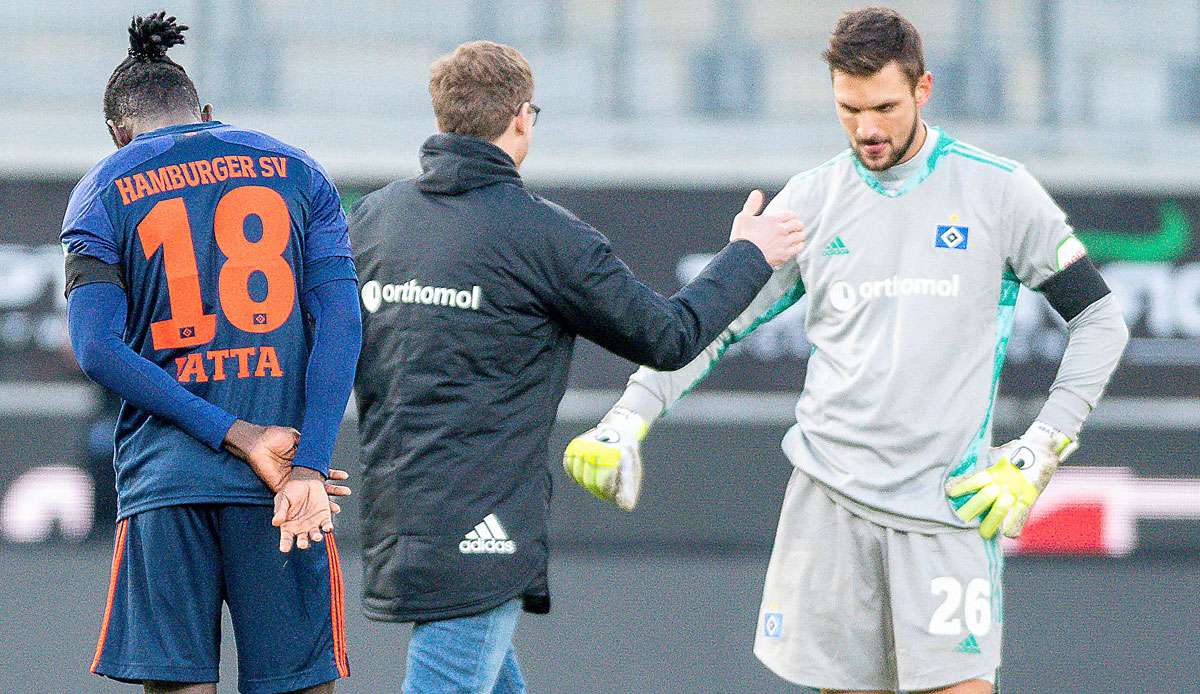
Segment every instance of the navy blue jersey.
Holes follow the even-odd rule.
[[[68,206],[61,237],[66,253],[86,255],[119,266],[130,304],[124,339],[131,349],[165,370],[187,389],[237,417],[253,423],[301,427],[309,341],[299,299],[305,286],[305,266],[325,257],[352,255],[337,191],[319,165],[300,150],[263,134],[213,122],[166,127],[141,135],[96,165],[75,188]],[[245,463],[222,451],[215,451],[172,424],[126,403],[122,405],[114,443],[120,518],[159,506],[189,503],[271,503],[271,493]]]

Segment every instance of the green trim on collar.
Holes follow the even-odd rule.
[[[888,198],[897,198],[911,191],[931,175],[937,163],[957,141],[952,138],[936,127],[929,126],[929,135],[936,134],[937,138],[933,149],[926,161],[924,166],[903,182],[901,186],[894,190],[890,190],[881,183],[874,173],[867,169],[862,163],[857,156],[853,157],[854,168],[864,182],[874,191]]]

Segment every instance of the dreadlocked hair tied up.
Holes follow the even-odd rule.
[[[183,34],[189,27],[177,23],[176,18],[160,11],[143,17],[134,17],[128,29],[129,43],[128,56],[115,69],[109,79],[104,96],[104,114],[106,119],[116,122],[170,112],[183,111],[199,113],[199,101],[196,88],[183,68],[165,55],[171,47],[186,43]]]
[[[173,46],[186,43],[183,34],[189,27],[177,24],[174,16],[166,17],[164,10],[145,17],[134,17],[128,30],[130,41],[129,57],[142,62],[152,62],[166,59],[166,51]]]

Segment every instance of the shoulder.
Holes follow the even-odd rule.
[[[607,239],[597,230],[582,220],[568,208],[513,185],[514,191],[520,199],[516,208],[529,219],[529,226],[537,235],[554,240],[566,240],[608,243]]]
[[[90,204],[106,186],[112,183],[120,175],[114,173],[108,163],[111,158],[111,155],[92,167],[80,180],[73,189],[68,202],[67,216],[71,217],[72,213]]]
[[[366,194],[357,200],[350,206],[346,216],[351,245],[356,251],[370,244],[371,241],[388,235],[398,222],[406,226],[408,222],[416,221],[411,210],[420,209],[412,204],[416,192],[415,179],[410,178],[398,180]]]
[[[956,167],[962,167],[963,175],[978,179],[983,183],[993,184],[994,189],[1001,191],[1009,204],[1016,205],[1026,204],[1033,200],[1043,200],[1049,197],[1042,185],[1023,163],[1015,160],[998,156],[978,147],[950,138],[950,143],[945,148],[945,155]]]
[[[1032,216],[1039,216],[1048,219],[1059,219],[1065,216],[1061,209],[1036,177],[1021,162],[993,154],[981,148],[959,141],[951,139],[951,143],[945,148],[945,160],[958,171],[957,177],[963,185],[984,195],[995,203],[997,211],[1011,219],[1028,219]]]
[[[852,171],[852,151],[848,148],[819,164],[791,177],[777,197],[781,198],[793,206],[799,202],[821,193],[837,185],[848,172]]]
[[[489,215],[499,217],[503,222],[500,226],[523,238],[557,234],[577,226],[587,226],[570,210],[531,191],[519,182],[501,181],[463,193],[464,200],[469,200],[487,210]]]
[[[949,163],[974,171],[980,174],[1005,177],[1025,169],[1020,162],[997,155],[978,147],[954,138],[943,132],[939,131],[939,141],[937,145],[937,153]]]
[[[64,217],[62,230],[64,234],[75,228],[102,226],[111,227],[111,222],[107,218],[107,212],[116,210],[105,204],[105,195],[117,196],[114,183],[145,163],[170,149],[172,145],[171,138],[153,138],[131,143],[104,158],[90,169],[77,183],[70,196]]]
[[[816,166],[795,175],[788,182],[788,186],[816,185],[835,176],[842,170],[852,166],[852,149],[847,148]]]
[[[283,155],[299,161],[310,171],[327,181],[331,181],[331,177],[319,163],[303,149],[285,142],[263,132],[227,125],[223,125],[209,131],[213,137],[229,143],[256,149],[273,154]]]
[[[171,139],[163,137],[145,140],[131,143],[117,150],[94,165],[79,181],[72,192],[71,201],[83,202],[94,198],[115,181],[147,161],[167,151],[172,145]]]
[[[564,259],[574,259],[585,253],[608,247],[608,239],[564,206],[542,197],[517,184],[505,183],[493,187],[494,202],[504,216],[504,221],[499,226],[508,243],[539,255],[547,255]]]
[[[1004,210],[1012,211],[1033,205],[1041,207],[1053,203],[1041,184],[1021,162],[994,154],[981,148],[950,137],[942,133],[939,150],[944,165],[955,169],[958,178],[973,189],[986,192]]]
[[[582,223],[578,217],[566,207],[552,201],[522,190],[521,193],[528,211],[531,215],[545,222],[548,226],[553,228],[569,226]]]
[[[352,220],[360,220],[381,210],[395,205],[398,199],[416,192],[415,179],[409,178],[395,181],[364,195],[350,206],[349,215]]]

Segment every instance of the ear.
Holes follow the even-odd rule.
[[[932,96],[933,78],[931,72],[925,72],[918,80],[914,91],[917,107],[922,108]]]
[[[202,106],[200,116],[202,122],[208,122],[212,121],[213,117],[213,106],[209,103],[207,103]]]
[[[525,135],[532,129],[532,113],[529,107],[529,102],[524,102],[514,118],[514,127],[516,135]]]
[[[119,148],[123,147],[128,144],[133,139],[128,129],[125,127],[116,123],[112,119],[107,119],[106,124],[109,130],[112,139],[115,145]]]

